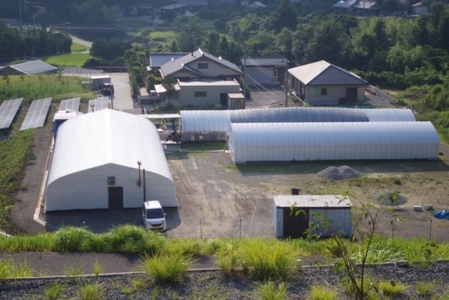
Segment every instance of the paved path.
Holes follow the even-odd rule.
[[[86,46],[87,48],[86,50],[81,52],[82,53],[89,53],[92,46],[92,42],[84,40],[73,35],[70,35],[72,39],[73,42]]]

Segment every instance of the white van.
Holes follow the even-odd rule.
[[[166,231],[166,225],[165,214],[161,205],[159,201],[146,201],[143,206],[142,213],[143,222],[146,228],[153,230]]]

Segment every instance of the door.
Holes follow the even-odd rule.
[[[350,103],[357,102],[357,88],[348,88],[350,87],[346,88],[346,103]]]
[[[298,208],[292,210],[291,208],[284,208],[283,221],[284,227],[283,229],[284,237],[290,237],[294,238],[299,237],[304,237],[304,235],[309,226],[308,209],[302,208],[300,210],[304,212],[297,213],[295,212],[299,210]]]
[[[123,187],[108,187],[108,206],[109,210],[114,211],[124,210],[123,209]]]
[[[228,106],[228,93],[220,93],[220,103],[222,106],[227,108]]]

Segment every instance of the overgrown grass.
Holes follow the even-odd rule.
[[[3,77],[0,81],[0,89],[2,92],[0,95],[0,102],[3,100],[13,99],[19,97],[24,97],[24,104],[33,100],[48,97],[53,97],[53,101],[57,101],[62,99],[79,96],[83,99],[95,98],[97,96],[89,91],[84,90],[81,84],[82,78],[71,76],[63,76],[60,74],[48,74],[44,75],[14,76]]]
[[[431,282],[417,282],[416,285],[416,294],[422,297],[426,297],[430,295],[435,286],[435,284]]]
[[[155,31],[150,33],[150,40],[160,42],[164,44],[171,44],[176,38],[176,33],[173,31]]]
[[[87,48],[86,46],[78,43],[73,42],[71,46],[71,50],[72,54],[74,52],[81,52],[86,50]]]
[[[25,261],[21,264],[17,265],[11,260],[0,260],[0,281],[3,280],[10,278],[14,278],[31,277],[37,275],[36,271],[28,266],[26,261]]]
[[[87,53],[70,53],[72,54],[67,54],[52,56],[48,57],[45,61],[49,64],[54,65],[58,67],[82,67],[87,60],[91,58],[91,55]]]
[[[48,287],[44,290],[44,293],[45,299],[50,300],[55,300],[59,299],[62,292],[65,286],[65,284],[61,282],[57,281],[53,283]]]
[[[81,300],[97,300],[104,299],[105,290],[103,286],[97,283],[90,283],[92,284],[87,284],[83,286],[80,286],[78,293],[78,298]]]
[[[265,300],[281,300],[286,299],[287,293],[287,285],[284,283],[277,283],[270,281],[269,282],[261,283],[260,282],[257,286],[257,293],[258,299]]]
[[[143,264],[142,268],[144,272],[150,276],[155,282],[159,284],[163,283],[180,281],[185,276],[190,265],[193,260],[188,256],[186,256],[180,253],[161,252],[152,257],[146,256],[143,260]]]
[[[392,297],[398,295],[402,293],[409,288],[409,287],[400,283],[391,281],[380,281],[378,285],[379,289],[384,295],[388,297]]]
[[[332,300],[337,299],[337,294],[336,290],[331,289],[326,286],[322,285],[313,285],[311,288],[310,297],[308,297],[312,300]]]

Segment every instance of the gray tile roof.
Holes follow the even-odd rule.
[[[208,0],[177,0],[177,3],[180,4],[190,6],[207,6],[209,5]]]
[[[353,73],[331,64],[323,60],[317,62],[293,68],[288,70],[289,73],[297,79],[306,85],[367,85],[367,82],[362,79],[358,76]]]
[[[28,75],[44,73],[57,71],[59,69],[40,60],[34,60],[36,61],[31,61],[23,63],[12,65],[10,67],[18,71]]]
[[[287,59],[284,57],[247,57],[246,60],[246,66],[272,66],[287,67]],[[242,58],[241,60],[242,66],[244,63],[244,58]]]
[[[358,0],[342,0],[333,5],[334,8],[349,8],[354,5],[357,1]]]
[[[171,5],[164,6],[159,9],[169,10],[172,10],[181,8],[186,7],[186,5],[176,4],[169,4]]]
[[[168,62],[161,66],[160,70],[163,77],[169,76],[181,70],[189,70],[196,73],[200,74],[200,72],[195,69],[189,67],[189,64],[201,58],[206,58],[217,63],[222,65],[227,68],[233,71],[238,73],[242,73],[240,69],[234,64],[228,61],[221,58],[218,58],[212,55],[202,51],[200,48],[196,51],[188,54],[176,60]]]
[[[186,52],[172,52],[170,53],[150,53],[149,58],[150,67],[153,68],[159,68],[164,64],[172,60],[176,60],[190,53]]]
[[[376,6],[376,1],[358,1],[357,3],[352,6],[352,7],[360,9],[368,9],[372,8]]]

